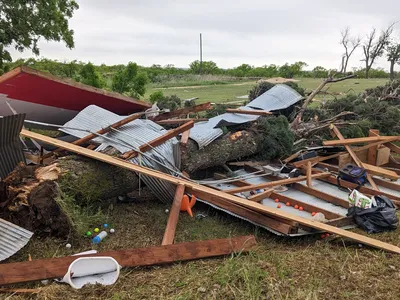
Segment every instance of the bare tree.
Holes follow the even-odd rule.
[[[361,45],[361,41],[362,41],[361,37],[352,37],[350,34],[350,29],[351,28],[347,27],[345,29],[341,31],[341,37],[340,44],[344,47],[345,51],[342,58],[341,70],[340,72],[345,74],[348,66],[349,59],[357,48]]]
[[[382,31],[378,38],[377,35],[376,28],[373,28],[371,32],[367,36],[364,42],[363,47],[363,51],[364,57],[363,61],[365,61],[365,72],[366,78],[369,78],[369,72],[376,59],[377,58],[382,56],[384,52],[386,47],[390,41],[390,37],[393,31],[394,23],[387,28],[387,29]]]
[[[397,62],[398,63],[400,64],[400,43],[392,40],[388,45],[387,48],[387,59],[390,63],[390,79],[393,80],[394,78],[394,66]]]

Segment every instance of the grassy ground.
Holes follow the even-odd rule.
[[[187,214],[181,214],[176,235],[176,242],[201,240],[251,234],[257,235],[258,247],[248,255],[232,256],[223,258],[209,259],[163,266],[123,270],[116,284],[112,286],[89,286],[79,290],[74,290],[67,285],[55,284],[44,285],[39,283],[21,285],[21,287],[41,287],[41,293],[32,299],[178,299],[400,299],[398,284],[400,277],[400,256],[365,247],[334,237],[322,240],[317,236],[294,238],[279,237],[230,216],[201,205],[196,204],[193,212],[208,215],[203,219],[190,218]],[[105,220],[116,229],[116,233],[105,240],[97,247],[98,250],[121,249],[160,245],[168,216],[164,211],[169,206],[159,202],[150,196],[129,204],[115,204],[111,206]],[[72,242],[73,246],[70,250],[65,248],[66,241],[56,240],[48,238],[41,239],[35,238],[11,260],[26,260],[29,254],[35,259],[68,255],[92,248],[89,240],[82,237],[80,240]],[[389,233],[379,234],[372,237],[400,246],[400,237],[397,231]],[[13,295],[11,299],[25,299],[30,297]],[[10,296],[1,293],[0,298]]]
[[[176,95],[182,99],[186,99],[194,97],[199,97],[198,103],[208,102],[209,101],[217,103],[239,100],[236,97],[247,95],[249,90],[257,83],[254,81],[247,82],[231,83],[210,85],[196,86],[183,86],[164,88],[149,86],[145,98],[147,100],[150,94],[157,90],[162,90],[165,95]],[[337,93],[359,93],[368,88],[372,88],[386,83],[387,79],[352,79],[336,83],[330,85],[328,92]],[[299,79],[299,84],[306,89],[315,89],[320,83],[322,79],[303,78]],[[321,95],[318,99],[324,99]]]

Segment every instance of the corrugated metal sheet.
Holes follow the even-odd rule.
[[[19,162],[25,162],[25,158],[22,151],[22,144],[19,135],[24,123],[25,114],[18,114],[4,117],[0,117],[0,178],[4,178],[13,170]]]
[[[94,140],[101,144],[95,151],[100,151],[110,146],[115,148],[122,153],[129,151],[155,139],[163,135],[166,131],[163,127],[149,120],[145,120],[137,119],[115,131],[109,132],[105,136],[115,141],[99,137]],[[181,161],[179,142],[175,137],[160,145],[151,150],[146,152],[147,156],[139,156],[131,160],[133,163],[161,171],[168,174],[174,174],[166,167],[179,169]],[[66,127],[78,128],[91,131],[92,132],[97,131],[121,120],[125,118],[94,105],[91,105],[83,110],[73,119],[65,124]],[[175,191],[175,186],[155,178],[142,175],[140,177],[143,181],[159,199],[165,202],[169,202],[173,199]],[[59,129],[62,131],[80,138],[89,134],[82,131],[67,129]]]
[[[280,193],[284,195],[296,199],[338,214],[344,216],[347,214],[347,209],[330,203],[308,194],[290,188],[286,191]],[[327,183],[317,180],[313,180],[313,188],[327,192],[326,188],[330,186],[329,193],[345,200],[348,200],[348,193],[340,190],[336,187]],[[286,212],[295,215],[311,220],[313,220],[312,215],[308,212],[298,210],[291,206],[287,206],[283,205],[280,209]],[[258,184],[270,181],[264,177],[243,178],[243,181],[253,184]],[[221,190],[227,190],[237,187],[228,183],[212,183],[211,186]],[[259,202],[267,207],[276,208],[276,204],[273,199],[267,198]],[[310,234],[310,232],[299,229],[299,232],[295,234],[289,234],[289,236],[297,236]],[[245,170],[239,170],[235,172],[235,176],[243,176],[248,174]],[[226,212],[234,216],[236,215],[226,210],[210,204],[207,201],[199,200],[210,205],[218,209]],[[275,231],[270,228],[254,224],[267,229],[275,234],[282,235],[282,234]],[[245,192],[237,195],[240,197],[245,198],[250,192]],[[351,228],[356,226],[348,226],[344,228]],[[249,221],[249,220],[240,217],[239,218]]]
[[[302,99],[302,96],[296,91],[288,86],[284,84],[278,84],[269,90],[246,105],[247,107],[256,108],[268,111],[272,111],[284,109],[296,103]]]
[[[206,122],[197,122],[190,132],[190,138],[197,142],[200,149],[206,146],[223,134],[223,132],[220,127],[235,125],[254,121],[260,117],[256,115],[250,115],[229,113],[225,113],[218,116],[211,118]],[[293,89],[286,85],[282,84],[278,84],[260,96],[255,99],[245,106],[239,108],[243,110],[253,110],[260,109],[268,111],[271,111],[284,109],[294,104],[303,98],[302,96]]]
[[[34,233],[27,230],[0,218],[0,261],[4,260],[11,256],[17,252],[25,246],[29,241],[33,234]]]

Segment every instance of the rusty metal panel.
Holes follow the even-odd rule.
[[[24,123],[25,114],[18,114],[4,117],[0,117],[0,178],[5,178],[10,172],[14,170],[18,163],[23,162],[25,163],[25,158],[22,151],[22,144],[19,135]]]

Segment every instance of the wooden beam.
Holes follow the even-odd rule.
[[[362,163],[354,152],[352,148],[350,146],[346,145],[345,146],[345,147],[347,151],[350,155],[358,167],[363,167],[361,168],[367,169],[367,164]],[[345,140],[345,139],[339,130],[335,125],[331,124],[330,128],[332,131],[339,139],[341,141]],[[380,190],[379,189],[373,180],[371,175],[368,172],[367,177],[367,178],[373,189],[378,190]],[[368,171],[370,171],[369,168]]]
[[[224,198],[212,196],[206,192],[205,194],[200,190],[196,190],[195,195],[200,199],[207,199],[206,201],[211,204],[227,211],[236,215],[240,217],[248,220],[255,225],[265,227],[286,235],[288,234],[297,233],[299,224],[296,222],[292,222],[292,221],[268,216],[259,212],[253,210],[231,202],[224,199]]]
[[[302,225],[346,237],[360,243],[395,253],[400,254],[400,248],[396,246],[359,234],[351,232],[315,221],[300,217],[275,208],[267,207],[258,203],[219,191],[213,189],[206,186],[200,185],[194,182],[179,178],[157,171],[130,163],[104,154],[49,137],[22,129],[20,134],[26,137],[35,139],[55,146],[60,147],[72,152],[107,163],[159,179],[177,185],[182,184],[191,189],[199,197],[211,204],[213,203],[213,199],[217,198],[222,199],[258,212],[274,217],[282,218],[291,221],[297,222]],[[0,278],[9,277],[9,270],[1,270],[0,264]],[[171,245],[163,247],[171,247],[176,245]],[[323,175],[322,177],[330,178]],[[28,269],[30,267],[23,267]]]
[[[226,193],[233,194],[254,190],[282,185],[285,185],[306,180],[308,178],[305,176],[300,176],[300,177],[284,179],[279,180],[275,181],[262,183],[260,184],[241,187],[225,191]],[[314,174],[310,176],[313,178],[320,178],[330,176],[330,173],[318,173],[320,174]]]
[[[383,144],[384,146],[389,148],[392,151],[398,154],[400,154],[400,147],[399,147],[396,145],[390,142],[389,143],[385,143]],[[379,136],[379,130],[375,130],[373,129],[369,132],[371,137],[371,135],[374,136]]]
[[[341,218],[334,219],[328,220],[330,221],[325,222],[325,224],[337,227],[342,227],[347,226],[354,225],[354,218],[352,217],[339,217]]]
[[[180,143],[182,146],[186,146],[188,142],[190,134],[190,130],[188,130],[184,132],[183,133],[181,137]]]
[[[345,208],[349,208],[349,202],[343,199],[327,193],[318,190],[313,188],[311,188],[300,183],[294,183],[293,187],[297,190],[308,194],[328,202]]]
[[[274,191],[274,189],[269,189],[265,191],[248,197],[247,199],[251,201],[259,202],[267,198],[269,198]]]
[[[376,190],[363,186],[359,187],[359,191],[363,193],[363,194],[375,196],[384,195],[386,196],[393,201],[396,205],[400,205],[400,197],[399,197],[395,195],[391,194],[381,191]],[[341,187],[348,188],[352,190],[357,188],[359,186],[358,185],[348,181],[343,180],[339,180],[340,184]],[[328,177],[320,178],[319,180],[325,181],[337,186],[337,180],[336,176],[330,176]]]
[[[241,114],[254,115],[260,115],[258,116],[272,115],[272,113],[268,111],[260,110],[251,110],[235,109],[229,108],[225,110],[227,111],[225,112],[230,113]]]
[[[201,104],[191,107],[187,107],[175,110],[167,113],[161,114],[155,117],[149,119],[155,121],[153,122],[169,119],[183,115],[186,115],[190,113],[194,113],[212,109],[212,105],[210,101],[206,103]]]
[[[324,161],[335,158],[339,157],[340,155],[344,153],[345,152],[342,152],[327,156],[320,156],[314,157],[307,159],[290,163],[293,165],[297,168],[308,164],[308,162],[311,162],[312,164]]]
[[[116,129],[121,127],[141,117],[144,114],[138,113],[137,114],[133,114],[119,121],[96,132],[98,134],[90,134],[84,137],[74,141],[74,142],[71,143],[75,145],[80,145],[85,143],[97,137],[101,134],[101,135],[107,133],[113,129]],[[52,152],[46,154],[46,155],[42,156],[42,160],[52,156],[55,153],[57,153],[63,150],[62,148],[58,148]]]
[[[308,187],[312,187],[312,166],[311,162],[308,162],[307,165],[307,170],[306,174],[307,178],[306,183]]]
[[[185,186],[183,185],[178,185],[176,188],[174,199],[171,208],[170,213],[167,224],[162,242],[162,245],[168,245],[173,244],[175,235],[176,228],[178,223],[179,216],[182,200],[185,190]]]
[[[364,163],[362,163],[362,167],[366,169],[371,174],[379,176],[393,180],[398,180],[400,177],[396,172],[379,167],[371,165]]]
[[[31,281],[55,278],[62,278],[66,273],[70,264],[79,257],[98,257],[111,256],[123,267],[139,267],[164,264],[176,262],[226,255],[242,251],[246,252],[256,245],[255,236],[242,236],[232,238],[202,241],[191,242],[155,247],[111,251],[87,255],[68,256],[64,257],[13,263],[4,264],[0,264],[0,285],[5,285]]]
[[[171,125],[187,123],[187,122],[192,121],[195,123],[198,122],[208,121],[208,118],[187,118],[183,119],[172,119],[156,121],[155,123],[156,123],[160,125]]]
[[[274,217],[273,222],[267,223],[266,222],[264,226],[269,227],[275,230],[284,234],[292,233],[296,233],[297,232],[297,228],[299,225],[298,223],[280,218]],[[250,186],[251,184],[243,180],[237,180],[228,183],[238,186],[242,187],[245,186]],[[214,173],[214,178],[217,179],[227,179],[228,177],[224,174],[218,173]],[[278,224],[275,223],[275,221],[287,224],[291,226],[291,228],[282,227]],[[226,209],[230,211],[233,204],[225,201],[226,205],[227,203]],[[260,220],[256,221],[258,222],[253,222],[253,223],[261,225]],[[240,209],[236,214],[240,215]],[[255,170],[254,173],[258,171],[259,172],[263,172],[261,171]],[[263,218],[268,218],[270,217],[263,216]],[[240,207],[241,210],[244,207]]]
[[[177,128],[170,130],[161,136],[147,143],[140,146],[139,149],[140,152],[145,152],[164,143],[168,140],[188,130],[194,126],[194,121],[189,122],[182,125]],[[134,150],[131,150],[121,155],[121,158],[125,159],[129,159],[135,157],[139,153]]]
[[[374,142],[379,142],[381,141],[387,143],[387,142],[396,141],[400,140],[400,136],[372,136],[368,137],[357,138],[345,139],[343,136],[343,139],[335,140],[323,141],[323,144],[326,146],[349,145],[354,144],[358,144]]]
[[[377,154],[378,146],[375,146],[368,149],[368,161],[367,159],[368,164],[375,165],[376,165],[377,159]],[[379,130],[370,129],[369,132],[369,137],[373,137],[379,135]]]
[[[285,204],[285,203],[289,202],[291,206],[299,205],[297,206],[302,207],[303,207],[304,211],[306,211],[310,213],[315,212],[320,212],[324,214],[326,219],[330,220],[331,219],[335,219],[341,217],[341,215],[337,214],[313,205],[307,203],[290,197],[286,196],[282,193],[283,194],[276,193],[272,193],[271,196],[272,199],[277,199],[281,202]]]

